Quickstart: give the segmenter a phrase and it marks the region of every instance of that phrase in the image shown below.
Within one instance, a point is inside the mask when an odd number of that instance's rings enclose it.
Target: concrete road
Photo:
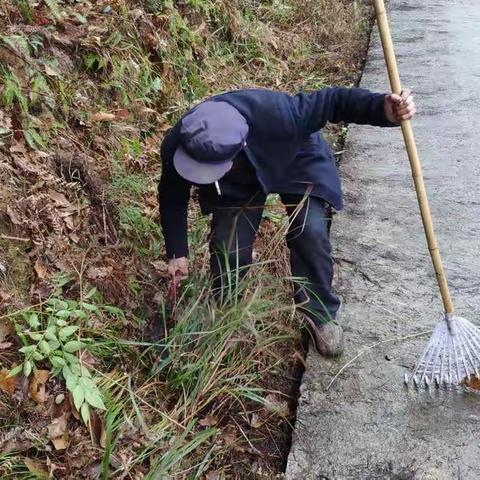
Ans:
[[[344,302],[343,320],[348,340],[345,358],[336,362],[326,361],[310,352],[303,384],[293,445],[287,468],[287,479],[371,480],[376,479],[407,480],[480,480],[480,395],[462,392],[416,391],[403,386],[403,376],[419,357],[428,337],[409,339],[403,337],[431,329],[441,318],[442,310],[422,228],[400,130],[351,125],[341,169],[347,205],[346,211],[336,217],[333,242],[339,264],[337,285]],[[438,237],[458,314],[474,321],[480,320],[480,135],[480,2],[476,0],[391,0],[389,4],[390,20],[403,83],[414,91],[419,113],[413,124],[422,161]],[[390,91],[378,34],[374,31],[362,86],[378,91]],[[329,390],[324,391],[340,367],[363,351],[336,380]]]

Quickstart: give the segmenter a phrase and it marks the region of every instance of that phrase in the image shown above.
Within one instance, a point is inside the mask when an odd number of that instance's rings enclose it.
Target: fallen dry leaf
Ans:
[[[6,209],[6,213],[13,225],[21,225],[23,222],[20,218],[15,211],[14,212],[10,206],[7,206]]]
[[[215,471],[207,473],[206,477],[206,480],[220,480],[221,476],[220,477],[221,473],[220,471]]]
[[[48,271],[47,267],[45,264],[42,260],[38,258],[35,262],[34,265],[34,269],[39,279],[43,279],[47,277]]]
[[[5,350],[11,347],[14,344],[11,342],[3,342],[1,343],[0,344],[0,350]]]
[[[12,393],[13,395],[16,385],[17,381],[17,377],[8,377],[9,372],[10,371],[4,368],[0,371],[0,390],[11,395]]]
[[[261,427],[264,423],[260,418],[260,417],[257,413],[253,413],[250,423],[250,424],[252,428],[257,428]]]
[[[25,155],[27,154],[27,150],[25,142],[21,141],[17,141],[13,143],[10,148],[10,153],[19,153]]]
[[[49,479],[49,474],[47,466],[42,462],[36,459],[28,458],[23,459],[25,464],[30,473],[34,474],[36,478],[41,479]]]
[[[49,193],[49,197],[57,204],[64,207],[73,207],[73,206],[63,194],[55,191],[50,191]]]
[[[99,113],[94,113],[89,116],[89,120],[93,122],[112,121],[116,119],[116,115],[112,113],[102,112],[97,112]]]
[[[30,397],[37,403],[43,403],[47,400],[48,396],[46,389],[46,384],[48,380],[50,375],[50,371],[46,370],[35,370],[33,374],[32,380],[30,385],[29,392]]]
[[[218,422],[217,418],[212,416],[206,416],[206,417],[200,420],[199,423],[200,426],[206,426],[210,427],[215,426]]]
[[[67,426],[67,422],[70,415],[71,414],[67,412],[61,416],[52,420],[51,424],[48,427],[48,438],[50,439],[56,450],[63,450],[67,448],[69,444],[69,434]]]
[[[284,417],[288,416],[290,412],[287,402],[279,399],[275,394],[269,394],[265,397],[266,403],[265,407],[268,411],[276,413]]]
[[[86,272],[86,276],[90,279],[94,279],[103,278],[110,276],[112,272],[112,267],[93,267],[93,266],[88,268]]]
[[[94,445],[98,445],[103,448],[105,448],[106,440],[106,434],[104,426],[104,421],[102,416],[96,411],[92,410],[90,413],[90,418],[89,427],[91,439]]]
[[[12,324],[5,319],[1,319],[0,322],[0,342],[3,342],[9,335],[13,333],[13,328]]]
[[[464,385],[471,389],[476,390],[480,390],[480,378],[479,378],[474,375],[469,380],[465,379],[463,383],[464,383]]]

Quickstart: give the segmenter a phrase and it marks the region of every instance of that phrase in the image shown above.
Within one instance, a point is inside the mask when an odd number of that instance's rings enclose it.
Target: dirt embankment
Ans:
[[[205,382],[199,391],[189,391],[181,374],[171,381],[154,354],[139,358],[145,324],[164,307],[167,287],[161,235],[157,223],[156,184],[160,171],[158,151],[164,133],[189,105],[213,93],[236,88],[256,86],[295,91],[333,84],[354,85],[361,67],[369,30],[369,11],[358,1],[246,2],[194,0],[185,2],[131,1],[10,1],[2,2],[0,9],[0,279],[0,335],[1,443],[0,470],[2,478],[20,478],[26,472],[49,470],[54,478],[91,478],[99,474],[137,478],[157,472],[187,477],[193,469],[211,479],[227,476],[271,475],[281,470],[288,444],[291,397],[292,378],[301,361],[299,336],[288,320],[277,332],[281,338],[274,355],[255,346],[240,351],[251,363],[247,386],[267,388],[258,397],[242,395],[244,369],[239,366],[226,394],[215,382],[230,368],[226,363],[195,377]],[[52,315],[67,315],[55,328],[72,327],[86,342],[76,355],[95,377],[108,411],[92,409],[89,429],[81,423],[71,389],[65,388],[65,373],[48,363],[59,352],[70,362],[63,340],[39,339],[49,327]],[[192,251],[202,271],[207,227],[192,208]],[[275,216],[267,216],[258,248],[279,228]],[[161,439],[150,433],[161,417],[170,420]],[[29,360],[25,348],[45,341],[37,359]],[[64,309],[50,311],[45,303],[49,298],[69,302]],[[203,345],[181,353],[193,364]],[[5,371],[21,364],[24,373],[7,380]],[[177,400],[188,392],[197,400],[185,404]],[[172,352],[176,349],[184,337],[172,339]],[[178,457],[165,461],[166,452],[174,452]],[[105,305],[119,308],[122,314],[104,309]],[[51,439],[63,437],[62,449]],[[272,333],[268,324],[261,331],[264,336]],[[32,315],[39,317],[40,326],[33,326]],[[204,468],[199,470],[198,461],[207,458]],[[109,415],[117,406],[122,415]],[[244,339],[258,338],[249,331]],[[338,130],[331,137],[338,142]]]

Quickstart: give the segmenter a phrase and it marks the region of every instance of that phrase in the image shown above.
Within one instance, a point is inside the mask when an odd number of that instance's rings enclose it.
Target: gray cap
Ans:
[[[225,175],[232,168],[233,160],[245,146],[249,128],[246,120],[237,109],[225,102],[207,101],[196,107],[181,120],[179,136],[179,144],[174,155],[174,165],[178,173],[184,178],[194,183],[201,184],[213,183]]]

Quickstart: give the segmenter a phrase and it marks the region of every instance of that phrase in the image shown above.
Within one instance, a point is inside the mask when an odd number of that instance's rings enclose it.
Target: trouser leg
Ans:
[[[225,201],[213,211],[210,242],[210,263],[214,290],[217,298],[223,300],[237,291],[238,282],[245,274],[252,261],[252,251],[255,238],[261,219],[266,197],[264,193],[260,192],[255,194],[241,205],[235,204],[229,204]]]
[[[340,305],[340,300],[332,291],[333,269],[333,262],[329,237],[331,218],[330,212],[323,200],[313,197],[304,197],[296,195],[282,195],[282,201],[286,206],[289,219],[289,229],[287,235],[287,242],[290,252],[290,259],[292,275],[300,280],[294,283],[294,294],[295,302],[300,305],[301,310],[317,324],[325,323],[335,318]]]

